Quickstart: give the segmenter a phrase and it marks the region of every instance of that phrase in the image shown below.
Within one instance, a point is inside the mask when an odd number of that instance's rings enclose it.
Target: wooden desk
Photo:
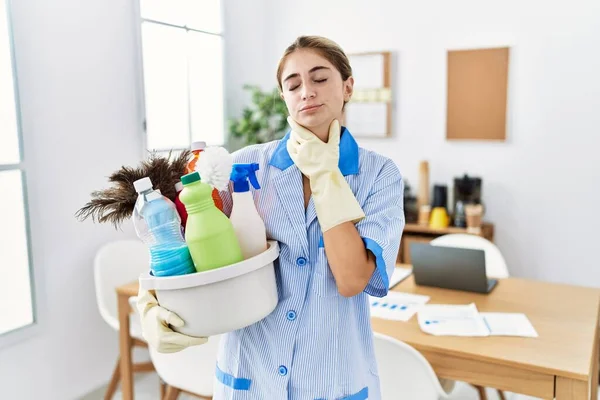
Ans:
[[[461,304],[475,303],[479,311],[500,312],[518,312],[526,314],[539,334],[538,338],[493,337],[478,338],[438,337],[425,334],[418,327],[416,316],[407,322],[392,321],[372,318],[373,330],[408,343],[424,354],[440,377],[458,380],[481,386],[491,387],[548,399],[569,400],[596,399],[597,393],[600,290],[573,286],[552,284],[514,278],[501,280],[492,293],[487,295],[418,286],[410,276],[392,290],[431,296],[430,303]],[[129,335],[129,297],[137,295],[138,283],[134,282],[117,288],[119,303],[121,368],[123,400],[133,400],[133,386],[131,360],[131,339]]]
[[[545,399],[574,400],[597,398],[599,313],[600,309],[600,290],[573,286],[553,284],[514,278],[502,279],[490,295],[485,295],[415,285],[412,275],[392,290],[431,296],[430,304],[462,304],[475,303],[479,311],[490,312],[518,312],[526,314],[539,334],[538,338],[492,337],[477,338],[437,337],[423,333],[418,326],[416,316],[407,322],[390,321],[376,318],[371,319],[374,331],[396,338],[413,346],[426,357],[440,377],[464,381],[477,385],[540,397]]]
[[[420,242],[427,243],[436,238],[448,234],[463,234],[468,233],[466,228],[452,227],[452,226],[442,229],[433,229],[426,225],[421,225],[413,223],[407,223],[404,228],[398,258],[398,263],[410,264],[410,243],[415,242]],[[482,225],[481,233],[478,235],[492,242],[494,241],[494,225],[490,223],[484,222]]]

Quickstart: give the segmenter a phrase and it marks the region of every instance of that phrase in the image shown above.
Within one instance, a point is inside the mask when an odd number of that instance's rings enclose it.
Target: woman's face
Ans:
[[[327,60],[314,51],[306,49],[299,49],[288,55],[285,62],[281,77],[282,97],[292,118],[301,125],[315,132],[325,129],[325,133],[333,119],[341,120],[343,104],[351,98],[353,83],[352,76],[344,82],[339,71]]]

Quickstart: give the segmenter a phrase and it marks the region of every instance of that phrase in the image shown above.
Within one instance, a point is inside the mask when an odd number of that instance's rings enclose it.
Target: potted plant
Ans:
[[[288,126],[286,119],[288,115],[288,111],[284,102],[281,98],[277,88],[270,91],[262,91],[259,86],[251,85],[245,85],[244,89],[250,91],[252,100],[250,105],[244,109],[240,118],[229,120],[229,129],[232,136],[237,138],[241,138],[245,145],[264,143],[279,139],[284,136]]]

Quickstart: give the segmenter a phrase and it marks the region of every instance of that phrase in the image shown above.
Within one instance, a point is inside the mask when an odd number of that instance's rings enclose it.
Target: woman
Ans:
[[[374,351],[368,300],[368,295],[381,297],[387,294],[389,278],[394,268],[404,223],[403,204],[403,183],[398,169],[391,160],[359,147],[348,129],[339,126],[345,104],[351,99],[354,82],[347,57],[336,43],[321,37],[299,37],[283,54],[277,72],[277,81],[290,115],[288,121],[292,129],[282,140],[247,147],[233,154],[236,163],[259,162],[261,190],[254,192],[255,204],[266,225],[268,236],[280,243],[280,256],[276,265],[279,301],[275,310],[264,319],[246,328],[223,335],[217,365],[214,399],[250,399],[265,400],[288,399],[381,399]],[[162,352],[178,351],[188,346],[204,343],[207,338],[193,338],[172,331],[167,324],[183,325],[181,319],[158,305],[151,293],[142,292],[138,305],[143,322],[144,338]],[[231,194],[223,193],[226,214],[231,211]]]

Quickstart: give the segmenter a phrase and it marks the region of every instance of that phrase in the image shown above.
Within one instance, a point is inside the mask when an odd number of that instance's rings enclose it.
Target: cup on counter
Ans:
[[[480,204],[466,204],[465,207],[465,211],[467,230],[468,233],[477,234],[481,234],[481,228],[483,220],[483,206]]]
[[[421,225],[428,225],[430,220],[431,209],[431,205],[421,205],[419,209],[418,220],[418,224]]]

